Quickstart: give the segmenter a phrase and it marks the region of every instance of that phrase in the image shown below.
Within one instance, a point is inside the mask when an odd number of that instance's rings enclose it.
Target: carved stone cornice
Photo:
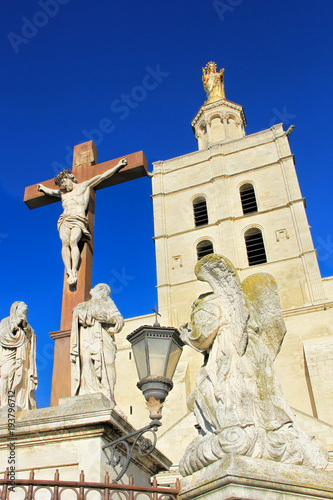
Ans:
[[[195,128],[203,113],[219,108],[223,106],[234,110],[239,112],[245,127],[246,123],[247,124],[244,112],[243,107],[237,104],[232,102],[225,99],[221,99],[221,100],[216,101],[202,106],[197,113],[193,119],[191,123],[192,129],[194,129]]]

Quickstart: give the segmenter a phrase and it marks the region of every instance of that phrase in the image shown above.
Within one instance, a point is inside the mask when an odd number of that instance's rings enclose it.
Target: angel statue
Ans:
[[[194,412],[199,428],[199,435],[189,444],[180,463],[180,472],[184,477],[229,454],[241,455],[321,468],[326,468],[328,453],[321,443],[312,439],[300,429],[284,396],[272,364],[280,349],[286,330],[275,280],[271,275],[263,273],[255,274],[245,279],[242,284],[232,263],[225,257],[211,253],[200,260],[194,268],[197,278],[210,284],[214,291],[200,296],[193,304],[190,323],[180,327],[182,341],[204,354],[204,364],[196,375],[196,388],[188,398],[188,406]]]
[[[225,99],[224,86],[223,77],[224,69],[221,69],[219,73],[216,70],[216,63],[212,62],[207,63],[206,67],[202,68],[203,74],[202,78],[205,91],[207,95],[207,99],[206,103],[211,102],[222,99]]]

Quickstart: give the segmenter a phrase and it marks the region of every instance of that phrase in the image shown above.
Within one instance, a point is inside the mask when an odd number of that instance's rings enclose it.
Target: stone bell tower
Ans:
[[[193,270],[197,260],[206,254],[214,252],[227,256],[234,264],[242,279],[255,272],[267,272],[272,274],[278,282],[283,310],[290,310],[324,302],[328,298],[321,276],[305,210],[305,202],[300,190],[288,138],[289,132],[285,132],[280,124],[250,135],[245,134],[246,120],[242,106],[227,100],[225,96],[223,77],[224,70],[217,72],[215,63],[209,62],[203,70],[203,82],[207,97],[192,121],[191,125],[198,143],[198,151],[179,157],[154,163],[153,192],[159,309],[164,314],[166,323],[174,326],[188,319],[191,304],[199,290],[205,292],[204,285],[195,279]]]

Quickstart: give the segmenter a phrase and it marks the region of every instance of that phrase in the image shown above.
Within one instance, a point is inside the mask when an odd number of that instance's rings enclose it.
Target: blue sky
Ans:
[[[59,330],[63,276],[63,268],[56,222],[61,210],[59,203],[31,211],[23,204],[24,187],[53,177],[63,165],[71,166],[70,153],[74,145],[93,138],[97,146],[99,162],[143,149],[148,160],[150,170],[153,161],[171,158],[196,150],[197,144],[189,124],[205,99],[201,81],[201,68],[211,59],[225,69],[226,98],[243,106],[247,119],[247,135],[268,128],[275,123],[284,122],[285,129],[295,124],[290,142],[303,195],[306,199],[308,217],[323,276],[333,275],[331,114],[332,110],[332,3],[328,1],[244,0],[143,2],[98,0],[94,4],[87,0],[14,0],[1,4],[0,11],[0,52],[3,69],[0,97],[1,109],[1,153],[0,200],[1,206],[0,247],[2,280],[0,307],[1,318],[7,316],[12,302],[23,299],[29,306],[29,320],[37,335],[39,386],[36,394],[39,406],[47,406],[49,402],[52,365],[52,342],[47,332]],[[156,279],[150,178],[144,178],[97,192],[93,283],[105,282],[111,285],[115,302],[125,317],[147,314],[156,301]],[[141,87],[149,81],[144,92]]]

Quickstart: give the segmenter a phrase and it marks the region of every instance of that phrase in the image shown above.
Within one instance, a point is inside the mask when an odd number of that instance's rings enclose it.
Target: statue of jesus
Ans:
[[[48,188],[41,184],[37,184],[37,189],[49,196],[61,198],[64,211],[59,218],[57,226],[62,244],[62,258],[65,266],[67,277],[67,283],[70,285],[76,285],[80,258],[80,252],[78,244],[81,240],[86,241],[92,239],[88,227],[88,223],[86,214],[89,202],[90,194],[90,189],[96,186],[106,179],[110,177],[122,168],[127,165],[127,158],[123,158],[116,166],[109,170],[86,181],[79,183],[75,176],[68,169],[61,172],[55,177],[54,182],[60,188],[57,190]]]

